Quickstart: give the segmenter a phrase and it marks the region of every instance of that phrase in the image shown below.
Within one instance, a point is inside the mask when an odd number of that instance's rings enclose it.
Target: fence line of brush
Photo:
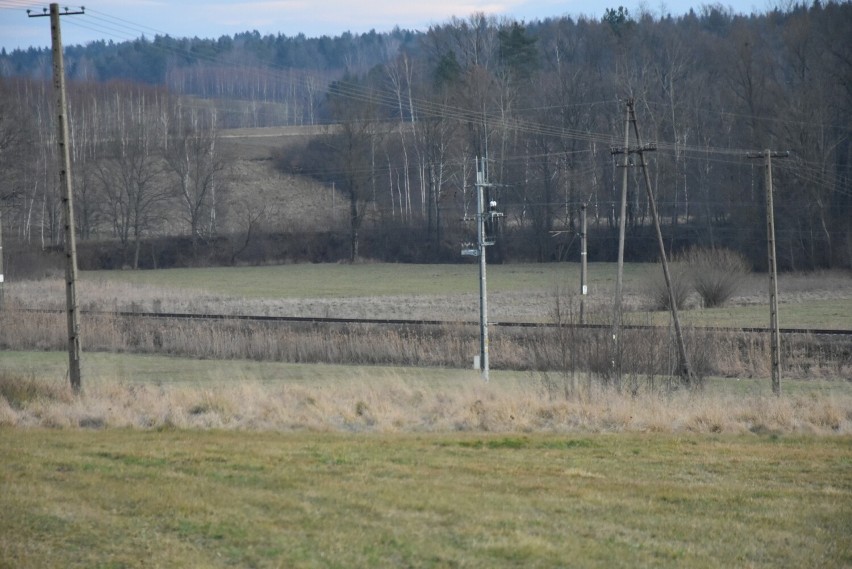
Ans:
[[[288,362],[453,367],[469,367],[478,351],[478,328],[470,324],[434,324],[339,322],[282,322],[232,319],[139,318],[132,314],[108,313],[83,313],[81,324],[84,350],[160,354],[212,359],[245,359]],[[582,327],[558,321],[547,327],[497,327],[491,336],[491,364],[496,369],[529,370],[552,373],[565,379],[580,373],[604,383],[664,380],[675,372],[676,360],[669,329],[663,327],[625,328],[620,352],[614,354],[608,326]],[[691,328],[686,331],[687,347],[693,367],[700,376],[760,377],[768,374],[768,336],[733,330]],[[782,354],[787,377],[852,377],[852,344],[844,337],[818,337],[808,332],[787,335]],[[61,350],[65,348],[64,314],[52,312],[27,312],[9,309],[0,312],[0,350]]]

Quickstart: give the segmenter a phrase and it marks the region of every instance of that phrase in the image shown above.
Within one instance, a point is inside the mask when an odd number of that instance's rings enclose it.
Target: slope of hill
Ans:
[[[335,189],[306,177],[283,174],[273,167],[272,153],[282,146],[326,132],[328,127],[317,126],[303,127],[288,127],[229,129],[222,131],[221,138],[226,152],[233,160],[229,186],[229,200],[236,206],[230,214],[226,228],[236,232],[244,229],[246,215],[261,214],[265,230],[280,232],[345,229],[346,204]]]

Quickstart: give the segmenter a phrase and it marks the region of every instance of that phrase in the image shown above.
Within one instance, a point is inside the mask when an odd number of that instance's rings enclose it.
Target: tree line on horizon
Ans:
[[[790,156],[773,162],[778,261],[785,270],[852,267],[852,49],[852,3],[815,3],[744,16],[715,5],[676,18],[609,8],[600,19],[555,18],[525,23],[478,14],[435,25],[423,32],[403,31],[317,38],[274,36],[248,32],[211,40],[162,37],[119,43],[98,42],[66,48],[78,229],[82,240],[119,242],[129,266],[139,266],[140,246],[148,239],[182,235],[199,252],[226,233],[244,233],[246,243],[271,229],[268,212],[246,206],[218,135],[226,128],[328,124],[328,134],[282,147],[273,154],[277,169],[331,185],[348,202],[345,227],[317,227],[347,241],[346,257],[428,261],[453,259],[473,228],[461,220],[472,213],[476,157],[485,157],[503,219],[498,257],[549,262],[577,257],[580,207],[588,212],[591,259],[614,259],[622,175],[628,175],[628,260],[654,260],[655,248],[638,156],[612,154],[624,141],[626,98],[634,99],[642,142],[656,146],[646,156],[668,246],[673,252],[690,246],[733,249],[745,255],[756,269],[766,267],[765,184],[762,161],[746,159],[746,152],[790,151]],[[5,235],[48,246],[60,241],[49,51],[32,49],[0,54],[0,164],[5,182],[0,190]]]

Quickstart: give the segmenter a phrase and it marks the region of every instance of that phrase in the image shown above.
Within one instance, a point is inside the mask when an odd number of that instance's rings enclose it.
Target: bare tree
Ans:
[[[17,102],[6,90],[2,79],[0,79],[0,202],[9,201],[21,194],[18,177],[21,172],[21,160],[25,158],[26,154],[24,146],[27,140],[27,132],[28,126],[25,120],[26,114]]]
[[[194,252],[199,239],[205,239],[215,234],[215,223],[217,211],[216,194],[218,188],[222,185],[227,162],[220,149],[215,110],[207,112],[192,109],[185,117],[178,113],[178,130],[164,156],[166,168],[171,175],[173,185],[180,200],[183,220],[189,228]]]
[[[4,232],[3,221],[4,211],[23,194],[19,179],[21,162],[23,157],[22,146],[26,137],[25,123],[22,119],[24,115],[12,99],[6,96],[4,85],[0,81],[0,309],[4,308],[4,289],[5,285],[4,266],[5,257],[3,248],[4,240]]]
[[[263,231],[264,222],[271,216],[274,209],[262,200],[251,200],[240,199],[231,201],[229,209],[233,224],[238,231],[231,240],[230,264],[235,265],[239,257],[248,249],[257,233]]]
[[[344,79],[332,87],[330,94],[330,105],[332,114],[340,123],[338,132],[328,137],[324,142],[332,160],[330,165],[339,188],[347,196],[349,204],[350,261],[356,261],[360,254],[360,229],[366,213],[366,204],[376,196],[371,190],[375,181],[375,167],[378,145],[383,137],[372,93],[370,89]]]
[[[103,151],[106,157],[98,163],[95,175],[100,183],[104,198],[105,215],[112,225],[113,232],[123,246],[126,263],[129,244],[133,244],[132,268],[138,268],[141,242],[144,235],[155,228],[165,217],[164,207],[170,196],[167,186],[162,183],[162,161],[157,149],[157,138],[150,127],[151,121],[142,102],[130,99],[125,112],[117,116],[115,138],[106,143]]]

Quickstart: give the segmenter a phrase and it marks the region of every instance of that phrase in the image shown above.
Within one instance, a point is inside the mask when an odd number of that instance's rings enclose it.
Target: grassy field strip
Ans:
[[[350,265],[330,264],[303,264],[276,266],[179,269],[148,271],[99,271],[82,273],[84,281],[95,283],[122,283],[247,299],[305,299],[326,300],[341,299],[345,302],[368,297],[379,303],[384,296],[394,307],[386,308],[400,318],[413,298],[451,298],[458,295],[478,293],[478,272],[475,264],[445,265],[377,264]],[[825,277],[801,275],[781,275],[780,316],[781,327],[852,329],[852,288],[842,272]],[[510,264],[489,266],[488,284],[494,310],[511,314],[501,303],[519,303],[518,293],[542,297],[535,301],[537,307],[508,318],[529,321],[550,321],[553,305],[551,298],[557,288],[569,296],[575,293],[579,282],[579,265],[575,263],[550,263],[546,264]],[[682,310],[686,325],[732,327],[768,326],[768,306],[756,299],[765,295],[765,284],[759,275],[751,275],[746,286],[747,303],[719,308]],[[614,263],[590,263],[589,270],[590,301],[608,306],[616,268]],[[641,300],[649,276],[659,269],[655,264],[633,264],[625,265],[626,294],[634,296],[634,302]],[[670,317],[666,312],[630,312],[626,315],[631,323],[665,325]],[[473,313],[476,297],[466,299],[469,317]],[[608,309],[591,319],[609,317]],[[822,291],[831,298],[819,298]],[[510,295],[502,300],[500,294]]]
[[[810,567],[839,568],[851,565],[852,439],[844,437],[613,435],[558,436],[548,435],[499,436],[483,434],[357,435],[304,433],[285,434],[207,431],[102,431],[0,430],[0,566],[20,569],[50,567],[564,567],[746,567],[759,568]]]
[[[852,330],[852,299],[837,299],[833,300],[810,300],[806,302],[782,302],[779,306],[779,324],[783,328],[834,329]],[[733,306],[709,309],[681,310],[684,325],[701,326],[749,328],[757,327],[769,328],[770,324],[768,305],[753,304],[744,306]],[[667,325],[670,320],[670,315],[664,312],[644,313],[630,313],[630,318],[642,323],[649,321],[657,325]]]
[[[348,265],[332,264],[300,264],[275,266],[175,269],[148,271],[87,271],[81,273],[83,279],[103,279],[167,287],[197,289],[217,294],[257,298],[302,298],[407,295],[436,295],[474,293],[478,290],[478,268],[477,264],[439,265],[389,264],[376,263]],[[536,290],[553,290],[557,285],[572,290],[579,286],[579,265],[563,263],[540,264],[494,265],[489,267],[488,278],[489,291],[493,293]],[[615,265],[610,263],[589,263],[589,286],[605,286],[615,279]],[[633,264],[626,267],[625,278],[638,279],[653,269],[653,265]]]
[[[121,382],[164,384],[214,385],[248,381],[265,383],[278,382],[314,384],[318,383],[333,384],[367,380],[378,383],[388,380],[397,381],[402,378],[406,381],[447,387],[459,382],[479,381],[479,373],[474,370],[431,368],[407,368],[387,366],[358,366],[315,364],[300,364],[238,360],[202,360],[164,356],[86,352],[84,356],[84,371],[90,381],[97,385]],[[0,370],[38,377],[62,379],[67,369],[67,352],[0,351]],[[518,373],[496,371],[491,373],[498,384],[511,383],[526,376]]]
[[[572,379],[556,374],[497,372],[489,383],[482,382],[475,371],[449,369],[297,365],[238,361],[210,361],[160,357],[86,354],[83,397],[73,397],[64,373],[63,354],[31,354],[3,352],[0,369],[0,427],[78,429],[221,429],[247,431],[301,431],[389,433],[416,432],[588,433],[611,432],[805,434],[852,435],[852,383],[845,381],[784,381],[784,397],[770,396],[769,381],[711,380],[703,391],[665,391],[663,379],[658,378],[655,391],[639,385],[636,393],[584,383],[579,376],[575,395],[565,397]]]
[[[242,382],[316,384],[333,385],[367,382],[379,388],[383,382],[394,384],[403,383],[414,386],[451,389],[481,383],[478,371],[470,369],[404,367],[392,366],[361,366],[248,361],[244,360],[204,360],[167,356],[86,352],[82,364],[89,383],[97,386],[120,383],[182,384],[207,386],[232,384]],[[51,378],[62,383],[67,372],[67,352],[0,351],[0,371],[41,378]],[[722,394],[763,396],[772,393],[769,378],[751,378],[739,379],[710,377],[706,381],[705,392]],[[852,382],[825,380],[783,380],[784,392],[794,394],[817,394],[852,395]],[[514,389],[525,386],[534,388],[541,380],[541,373],[491,370],[489,383],[500,388]]]

